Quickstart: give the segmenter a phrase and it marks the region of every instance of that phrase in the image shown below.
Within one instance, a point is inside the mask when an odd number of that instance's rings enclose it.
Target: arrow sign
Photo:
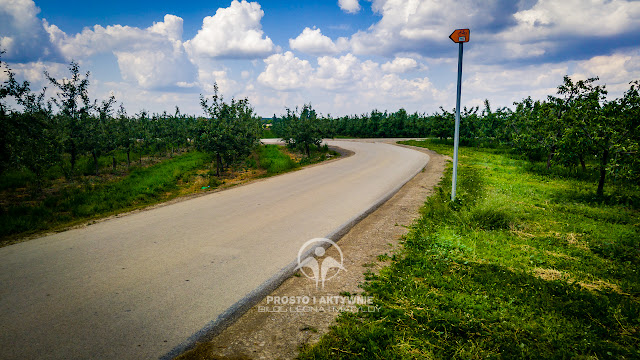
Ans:
[[[454,30],[450,37],[451,40],[456,43],[460,43],[469,42],[470,30],[468,29],[456,29],[458,30]]]
[[[460,110],[461,95],[462,73],[463,46],[465,42],[469,42],[470,29],[456,29],[450,36],[450,38],[453,42],[458,43],[459,50],[458,65],[457,90],[455,123],[454,138],[454,153],[453,160],[452,183],[451,201],[455,201],[456,194],[457,174],[458,153],[459,143]]]

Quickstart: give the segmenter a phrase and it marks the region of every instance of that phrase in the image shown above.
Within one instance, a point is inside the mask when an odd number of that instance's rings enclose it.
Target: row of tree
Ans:
[[[544,101],[533,101],[530,97],[516,104],[516,109],[508,121],[508,143],[534,161],[546,157],[547,167],[556,164],[567,167],[581,166],[584,171],[588,163],[595,162],[599,173],[597,194],[602,196],[607,173],[613,173],[617,178],[636,182],[640,181],[640,108],[639,81],[634,81],[622,97],[607,101],[605,86],[595,84],[597,78],[574,82],[566,75],[563,84],[558,87],[557,96],[550,96]]]
[[[510,147],[532,161],[546,161],[548,169],[553,165],[573,168],[579,166],[585,171],[589,163],[598,170],[597,194],[602,196],[607,174],[612,174],[618,179],[639,183],[640,179],[640,81],[630,82],[630,88],[619,98],[607,101],[605,85],[596,85],[597,77],[575,82],[566,75],[555,96],[550,96],[545,100],[534,101],[530,97],[514,104],[516,109],[502,108],[493,111],[487,99],[482,110],[478,106],[461,110],[460,143],[467,146],[503,146]],[[318,116],[310,105],[305,105],[300,112],[288,110],[286,115],[273,118],[273,132],[291,144],[301,144],[308,149],[309,145],[318,144],[323,137],[332,137],[336,135],[360,137],[434,137],[441,139],[451,139],[454,135],[455,110],[448,111],[441,107],[439,111],[431,115],[415,113],[410,115],[403,109],[393,113],[374,111],[368,114],[335,118]]]
[[[9,68],[0,61],[0,68],[9,78],[0,87],[0,174],[9,169],[28,169],[40,179],[46,170],[58,165],[68,177],[73,177],[79,156],[93,157],[94,171],[98,172],[98,157],[112,155],[114,169],[116,152],[126,153],[129,166],[131,153],[145,154],[195,148],[214,154],[218,174],[228,165],[245,158],[257,145],[262,132],[262,121],[256,116],[247,99],[224,101],[216,86],[212,99],[199,98],[206,117],[186,116],[177,107],[173,114],[150,114],[144,111],[129,117],[122,106],[115,110],[116,99],[112,96],[103,101],[91,100],[88,94],[89,73],[82,74],[76,62],[69,65],[70,78],[58,80],[44,73],[55,92],[53,97],[46,98],[47,88],[38,93],[31,92],[28,82],[19,83]],[[607,174],[614,173],[616,178],[640,182],[640,84],[634,81],[621,98],[607,100],[605,86],[596,84],[597,78],[574,82],[567,76],[555,95],[536,102],[530,98],[514,103],[515,107],[492,110],[488,100],[483,107],[464,108],[461,115],[460,140],[463,146],[507,146],[535,161],[546,160],[548,168],[553,165],[575,168],[597,167],[599,174],[597,192],[602,195]],[[308,104],[272,118],[272,130],[289,144],[300,148],[309,154],[311,146],[318,146],[323,139],[336,136],[373,137],[435,137],[446,140],[453,137],[454,111],[442,109],[431,115],[417,113],[409,114],[403,109],[390,113],[375,110],[368,114],[341,117],[321,116]],[[10,98],[20,111],[6,104]]]
[[[128,116],[122,105],[115,110],[116,99],[112,96],[103,101],[91,100],[88,93],[89,73],[82,74],[77,63],[72,62],[69,67],[70,77],[59,80],[45,73],[55,92],[53,97],[46,98],[47,88],[38,93],[31,92],[29,82],[18,82],[6,63],[0,62],[0,69],[8,79],[0,85],[0,176],[9,169],[29,169],[41,181],[45,172],[57,165],[68,178],[73,178],[77,171],[78,158],[89,155],[93,160],[95,175],[99,173],[98,160],[101,156],[110,155],[115,170],[117,152],[126,153],[128,167],[131,163],[131,154],[136,151],[140,160],[143,154],[170,153],[186,148],[195,148],[215,154],[218,175],[223,167],[245,157],[258,144],[261,133],[261,119],[254,114],[247,99],[225,102],[216,89],[211,101],[201,96],[201,105],[207,117],[198,117],[181,114],[177,106],[174,114],[152,114],[142,111],[134,116]],[[21,111],[14,109],[15,105],[21,107]]]

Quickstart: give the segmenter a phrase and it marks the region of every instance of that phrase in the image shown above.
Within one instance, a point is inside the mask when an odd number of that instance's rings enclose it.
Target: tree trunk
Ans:
[[[305,143],[305,147],[306,153],[308,158],[310,158],[310,148],[308,143]]]
[[[555,148],[552,148],[548,155],[547,161],[547,165],[546,166],[548,171],[550,169],[551,165],[551,161],[555,153]]]
[[[127,153],[127,166],[129,169],[130,165],[130,151],[128,148]]]
[[[579,156],[579,160],[583,171],[586,171],[586,165],[584,159],[584,157],[582,153],[580,153]]]
[[[70,174],[71,178],[73,178],[76,161],[76,156],[77,156],[75,143],[73,142],[71,142],[71,147],[70,151],[71,159],[70,158],[71,165]]]
[[[112,156],[112,167],[114,173],[116,170],[116,161],[115,156]]]
[[[597,191],[597,196],[601,197],[602,195],[603,197],[603,192],[606,175],[606,166],[608,162],[609,153],[609,149],[605,149],[602,156],[600,167],[600,176]]]
[[[97,153],[94,151],[92,154],[94,161],[95,175],[97,176],[99,172],[98,165],[98,160]]]
[[[222,162],[221,155],[218,153],[216,153],[216,175],[219,176],[220,176],[221,172],[221,168]]]

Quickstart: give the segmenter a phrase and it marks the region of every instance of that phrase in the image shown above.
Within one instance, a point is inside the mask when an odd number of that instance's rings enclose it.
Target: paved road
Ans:
[[[121,217],[0,249],[0,359],[154,359],[162,356],[202,328],[226,309],[296,258],[300,246],[310,239],[327,235],[346,221],[361,213],[392,189],[419,171],[429,159],[425,154],[389,144],[343,141],[330,142],[355,152],[351,157],[224,191]]]

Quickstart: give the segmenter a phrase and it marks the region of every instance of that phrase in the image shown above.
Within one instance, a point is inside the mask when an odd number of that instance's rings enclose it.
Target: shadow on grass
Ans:
[[[345,359],[366,358],[403,359],[417,356],[422,358],[463,359],[467,358],[538,359],[586,358],[592,356],[599,358],[639,358],[640,305],[630,297],[610,292],[591,291],[560,281],[547,281],[527,273],[514,271],[495,265],[476,263],[459,263],[450,259],[452,253],[439,248],[429,252],[410,255],[376,277],[366,286],[366,290],[376,298],[376,305],[381,307],[380,312],[342,315],[335,329],[317,345],[304,352],[300,359],[320,359],[328,358]]]
[[[615,185],[617,186],[610,186],[603,196],[597,196],[595,192],[595,185],[593,190],[575,189],[556,191],[552,196],[552,200],[559,203],[567,202],[578,203],[582,203],[594,206],[602,205],[613,206],[619,205],[628,207],[634,209],[640,209],[640,190],[636,187]]]

